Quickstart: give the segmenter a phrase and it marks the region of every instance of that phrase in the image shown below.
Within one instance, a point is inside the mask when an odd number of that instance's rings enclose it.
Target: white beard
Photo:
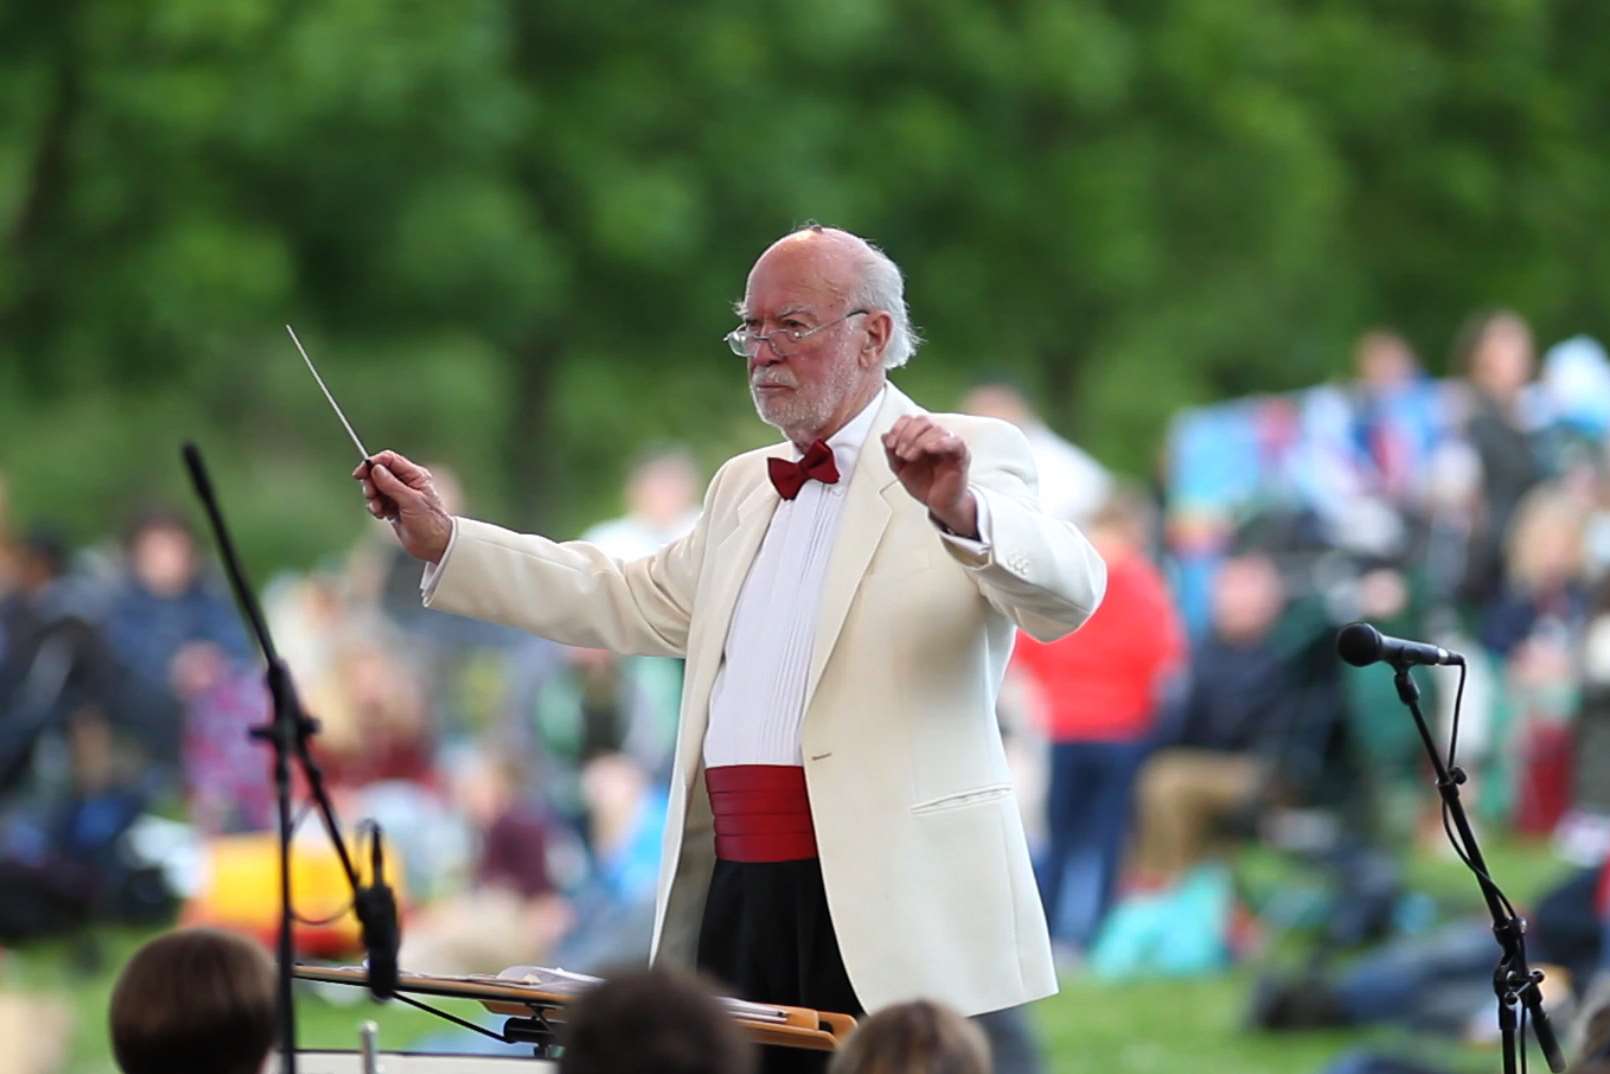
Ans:
[[[847,363],[838,367],[815,397],[808,397],[799,392],[797,380],[791,376],[770,378],[761,373],[751,378],[751,397],[761,421],[778,429],[795,441],[819,433],[854,387],[857,370],[853,364]],[[779,398],[763,396],[756,389],[756,384],[781,384],[794,388],[794,392]]]

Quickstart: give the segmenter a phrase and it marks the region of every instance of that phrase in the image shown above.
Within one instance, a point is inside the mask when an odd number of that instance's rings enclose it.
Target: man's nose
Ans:
[[[748,369],[751,374],[757,369],[778,364],[784,361],[783,357],[778,355],[768,339],[757,342],[747,360]]]

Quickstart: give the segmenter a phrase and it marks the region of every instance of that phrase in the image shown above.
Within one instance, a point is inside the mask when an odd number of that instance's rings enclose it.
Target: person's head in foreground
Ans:
[[[656,1074],[750,1074],[755,1064],[753,1049],[724,1008],[699,978],[685,974],[656,969],[618,975],[589,991],[570,1008],[562,1037],[561,1074],[635,1074],[652,1070]]]
[[[988,1044],[980,1028],[950,1007],[931,1001],[919,1000],[886,1007],[862,1022],[833,1060],[829,1074],[990,1074],[992,1067]]]
[[[171,931],[147,943],[126,963],[113,990],[109,1013],[111,1041],[115,1058],[123,1074],[259,1074],[276,1039],[275,964],[258,944],[239,935],[203,927]]]
[[[752,397],[760,417],[800,445],[832,434],[857,414],[882,388],[886,371],[906,363],[921,341],[909,323],[901,271],[881,250],[856,235],[838,229],[808,225],[780,239],[765,251],[750,272],[743,300],[736,307],[743,324],[726,338],[733,351],[746,358]]]

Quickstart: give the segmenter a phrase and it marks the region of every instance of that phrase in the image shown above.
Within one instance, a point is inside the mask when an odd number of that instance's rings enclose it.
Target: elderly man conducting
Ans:
[[[519,627],[566,644],[686,658],[686,676],[659,882],[654,944],[657,959],[701,967],[750,999],[854,1012],[927,996],[974,1015],[1040,998],[1057,989],[1046,930],[995,717],[995,701],[1017,627],[1044,641],[1069,633],[1093,613],[1103,594],[1106,568],[1079,530],[1040,512],[1031,453],[1022,433],[1000,420],[927,413],[886,379],[915,350],[898,267],[873,245],[845,231],[810,225],[770,246],[751,270],[730,348],[745,359],[754,406],[788,441],[733,457],[714,475],[694,532],[641,560],[618,562],[587,543],[559,543],[445,513],[425,469],[388,450],[356,470],[372,514],[390,519],[401,545],[425,563],[426,605]]]

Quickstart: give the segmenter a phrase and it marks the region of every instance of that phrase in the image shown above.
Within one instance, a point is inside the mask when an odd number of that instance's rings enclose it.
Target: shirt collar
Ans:
[[[845,487],[853,473],[861,451],[874,423],[879,409],[888,391],[888,386],[885,382],[871,401],[826,442],[834,453],[835,463],[840,474],[840,487]],[[796,447],[794,451],[796,458],[801,454]]]

